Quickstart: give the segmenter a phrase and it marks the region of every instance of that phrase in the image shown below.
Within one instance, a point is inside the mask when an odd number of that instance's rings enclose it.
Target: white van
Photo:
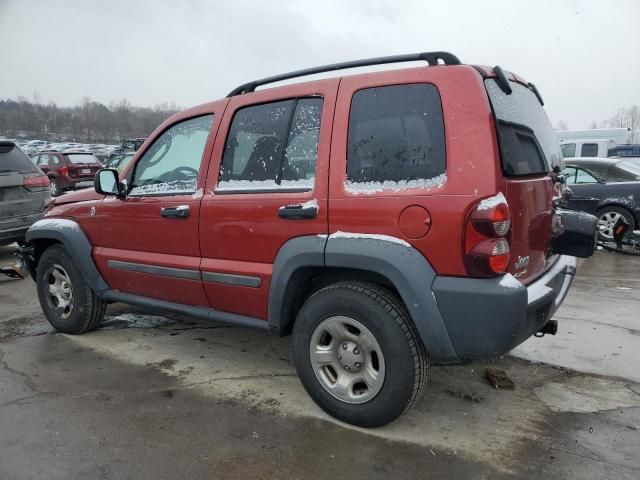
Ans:
[[[626,128],[604,128],[602,129],[574,130],[561,130],[555,132],[560,144],[562,152],[564,158],[581,157],[596,157],[607,158],[609,149],[613,148],[619,145],[629,143],[630,137],[630,129]]]

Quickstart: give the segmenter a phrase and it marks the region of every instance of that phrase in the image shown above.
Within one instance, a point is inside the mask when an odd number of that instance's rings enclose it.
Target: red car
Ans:
[[[32,159],[37,166],[49,176],[51,196],[55,197],[60,195],[66,190],[73,190],[93,186],[95,175],[102,167],[101,163],[91,152],[74,152],[62,153],[55,151],[42,152],[33,156]]]
[[[226,98],[186,110],[169,118],[150,136],[121,175],[109,168],[98,172],[95,190],[60,196],[27,234],[26,259],[33,273],[43,311],[54,328],[75,335],[97,329],[109,302],[123,302],[292,336],[293,357],[302,384],[320,407],[340,420],[365,427],[382,426],[399,416],[419,398],[427,382],[430,361],[448,364],[503,354],[534,334],[556,333],[556,322],[550,319],[567,294],[576,269],[575,255],[593,254],[596,217],[558,209],[563,177],[558,175],[561,152],[535,86],[502,69],[463,65],[450,53],[437,52],[372,59],[314,68],[251,82],[235,89]],[[429,66],[340,77],[254,91],[259,86],[304,75],[359,66],[424,59]]]

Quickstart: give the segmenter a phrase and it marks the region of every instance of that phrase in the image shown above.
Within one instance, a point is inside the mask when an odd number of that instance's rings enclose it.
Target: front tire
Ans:
[[[42,255],[38,263],[36,274],[36,282],[40,304],[47,319],[54,328],[64,333],[73,334],[80,334],[94,330],[103,319],[106,308],[106,303],[100,299],[90,287],[85,277],[76,266],[71,257],[62,245],[52,245]]]
[[[324,288],[312,295],[301,308],[294,325],[292,347],[297,372],[304,387],[311,397],[325,412],[342,421],[362,427],[380,427],[396,419],[411,407],[422,395],[428,377],[429,359],[405,307],[390,291],[376,285],[356,282],[341,282]]]
[[[607,206],[602,208],[598,212],[598,228],[599,226],[598,235],[599,239],[603,241],[614,241],[614,227],[619,218],[622,217],[630,226],[630,230],[633,230],[634,226],[634,222],[632,214],[624,208],[612,206]]]

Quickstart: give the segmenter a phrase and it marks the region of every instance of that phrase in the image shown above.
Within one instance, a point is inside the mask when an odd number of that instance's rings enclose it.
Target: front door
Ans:
[[[202,255],[201,267],[205,290],[212,308],[258,318],[267,319],[269,292],[273,263],[281,247],[289,240],[296,237],[326,234],[328,226],[327,204],[329,159],[333,114],[338,81],[333,79],[260,91],[232,97],[223,118],[213,151],[212,162],[202,203],[200,232]]]
[[[125,175],[129,183],[129,192],[124,200],[113,197],[106,197],[97,208],[100,236],[98,248],[94,249],[94,258],[101,273],[111,288],[119,291],[196,306],[208,306],[199,271],[200,255],[198,228],[202,195],[213,138],[212,129],[215,114],[209,113],[179,121],[169,126],[153,140]]]

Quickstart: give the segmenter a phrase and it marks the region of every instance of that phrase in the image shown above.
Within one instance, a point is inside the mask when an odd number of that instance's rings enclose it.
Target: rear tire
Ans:
[[[62,245],[52,245],[42,255],[38,263],[36,274],[36,281],[39,300],[45,316],[52,326],[63,333],[74,334],[80,334],[94,330],[103,319],[107,304],[98,297],[89,285],[85,277],[76,266],[71,257]]]
[[[606,206],[598,210],[598,236],[601,241],[614,241],[613,234],[613,228],[615,223],[619,217],[623,217],[630,226],[630,230],[634,230],[634,220],[632,214],[627,210],[625,208],[613,206]],[[599,227],[605,227],[602,231]]]
[[[298,374],[304,387],[312,398],[325,412],[342,421],[362,427],[378,427],[388,424],[404,413],[422,396],[428,377],[429,359],[406,309],[400,300],[389,291],[376,285],[357,282],[341,282],[321,289],[306,301],[298,314],[293,330],[292,352]]]

